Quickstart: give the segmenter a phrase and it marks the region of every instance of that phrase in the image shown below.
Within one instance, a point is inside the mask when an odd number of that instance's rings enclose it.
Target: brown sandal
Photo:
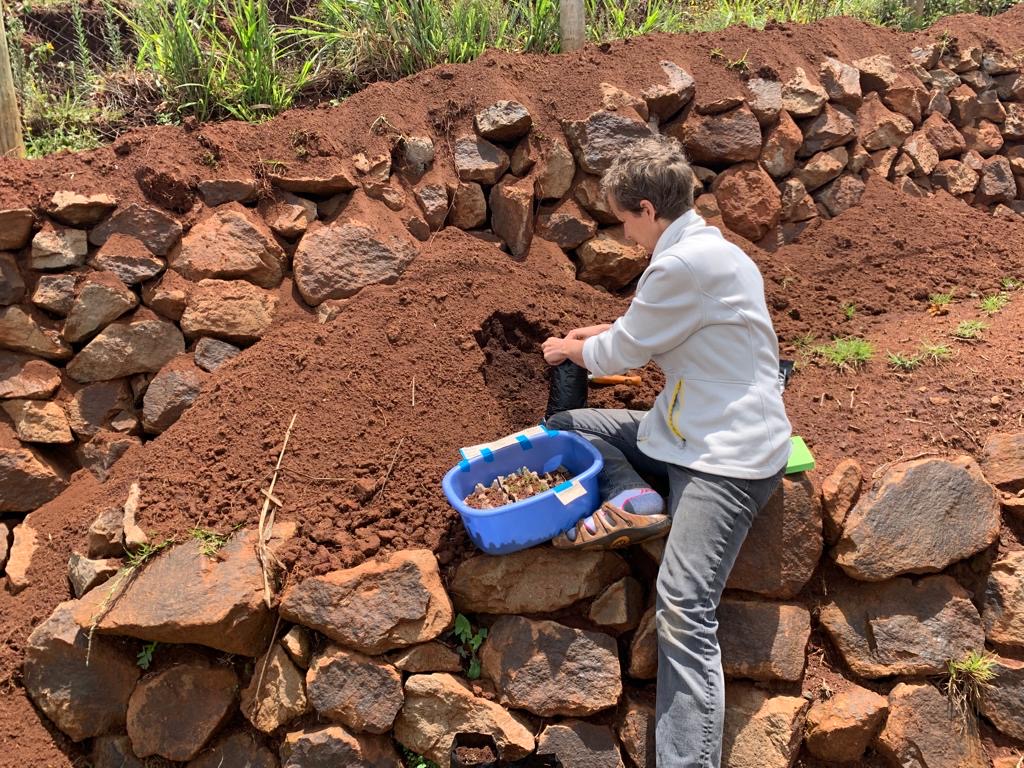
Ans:
[[[616,549],[666,535],[671,525],[671,520],[667,514],[640,515],[629,513],[609,503],[605,502],[593,516],[597,530],[591,533],[584,522],[585,518],[578,521],[575,527],[577,537],[572,541],[564,532],[552,539],[551,543],[555,548],[568,549]]]

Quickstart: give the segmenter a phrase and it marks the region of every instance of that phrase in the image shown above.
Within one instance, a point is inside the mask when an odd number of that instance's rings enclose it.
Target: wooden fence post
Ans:
[[[7,42],[2,0],[0,0],[0,156],[11,155],[22,158],[25,154],[20,117]]]
[[[585,21],[584,0],[560,0],[559,8],[560,14],[561,50],[563,52],[576,50],[582,47],[585,41]]]

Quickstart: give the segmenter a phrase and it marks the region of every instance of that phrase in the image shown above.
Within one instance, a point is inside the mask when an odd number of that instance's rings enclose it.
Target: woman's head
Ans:
[[[693,207],[693,172],[678,141],[669,137],[657,136],[637,142],[619,156],[602,176],[602,189],[612,211],[624,224],[626,236],[651,251],[667,225]]]

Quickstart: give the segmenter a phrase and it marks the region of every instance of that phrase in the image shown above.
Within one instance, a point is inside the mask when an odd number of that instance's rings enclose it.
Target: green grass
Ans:
[[[928,300],[930,305],[937,307],[947,307],[953,300],[955,292],[951,291],[946,293],[934,293],[929,296]]]
[[[984,690],[992,687],[993,682],[997,676],[995,655],[987,652],[970,651],[961,658],[947,661],[946,693],[952,707],[959,716],[964,727],[972,725],[978,715],[981,696]]]
[[[923,342],[921,348],[920,357],[924,360],[936,365],[951,358],[953,353],[952,349],[947,345],[940,345]]]
[[[902,372],[911,372],[920,366],[922,362],[922,358],[919,354],[911,355],[905,355],[891,352],[887,354],[887,359],[890,366],[895,369]]]
[[[1009,303],[1010,299],[1009,295],[1004,292],[1000,292],[983,297],[979,304],[979,308],[987,314],[992,315],[997,313],[1003,309]]]
[[[400,744],[403,762],[405,768],[438,768],[437,764],[405,747]]]
[[[972,340],[978,338],[981,332],[987,329],[988,325],[980,320],[966,320],[960,322],[956,327],[952,333],[955,338],[963,340]]]
[[[1001,286],[1004,291],[1012,291],[1021,289],[1024,285],[1024,281],[1011,276],[1001,278],[1000,283]]]
[[[847,321],[852,320],[856,314],[856,305],[852,303],[843,303],[840,308],[844,317]]]
[[[835,338],[831,344],[815,347],[813,351],[816,356],[823,359],[829,364],[839,370],[859,369],[873,357],[874,348],[870,341],[854,337]]]

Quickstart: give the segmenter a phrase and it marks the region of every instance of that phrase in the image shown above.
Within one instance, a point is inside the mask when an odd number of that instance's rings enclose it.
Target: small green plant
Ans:
[[[845,303],[841,305],[841,310],[846,320],[848,321],[853,319],[856,313],[856,305],[852,303]]]
[[[989,325],[979,320],[966,320],[959,323],[952,333],[954,337],[961,340],[972,340],[977,338]]]
[[[835,338],[831,344],[817,346],[813,351],[816,356],[824,359],[831,365],[839,370],[858,369],[871,359],[874,353],[874,348],[870,341],[854,337]]]
[[[952,357],[952,349],[947,345],[939,345],[926,342],[922,342],[920,357],[924,360],[936,365],[947,360]]]
[[[157,641],[153,641],[142,646],[141,650],[138,652],[136,664],[143,670],[148,670],[152,663],[154,653],[158,643]]]
[[[927,310],[929,314],[934,316],[947,314],[949,310],[949,306],[952,302],[954,297],[954,291],[946,293],[935,293],[930,295],[928,299],[929,305]]]
[[[209,530],[196,527],[190,533],[191,537],[199,543],[200,552],[207,557],[215,557],[220,549],[224,547],[228,540],[229,536]]]
[[[724,60],[726,59],[724,51],[722,48],[716,48],[709,50],[709,55],[712,60]]]
[[[400,744],[405,768],[438,768],[437,764],[421,755],[416,753]]]
[[[906,372],[910,372],[919,367],[922,361],[921,355],[917,354],[913,355],[906,355],[889,352],[887,358],[890,366],[899,371]]]
[[[740,58],[733,60],[727,60],[726,67],[731,70],[741,72],[745,72],[749,69],[747,58],[750,49],[746,49]]]
[[[812,332],[807,332],[807,333],[799,335],[793,338],[791,342],[796,350],[802,352],[806,352],[810,350],[816,338]]]
[[[1002,278],[1000,281],[1001,286],[1004,291],[1012,291],[1021,289],[1024,285],[1024,281],[1014,277],[1007,276]]]
[[[475,633],[468,618],[460,613],[456,618],[453,633],[456,639],[460,642],[461,646],[458,650],[459,655],[468,660],[467,677],[471,679],[477,679],[480,675],[480,661],[477,655],[477,651],[487,635],[487,628],[479,628]]]
[[[994,293],[983,298],[978,307],[987,314],[992,315],[997,313],[1003,309],[1009,302],[1010,298],[1008,294],[1004,292]]]
[[[978,713],[981,696],[984,690],[992,687],[992,682],[997,676],[995,655],[988,652],[969,651],[962,659],[947,661],[946,693],[952,707],[959,716],[964,727],[974,724]]]

